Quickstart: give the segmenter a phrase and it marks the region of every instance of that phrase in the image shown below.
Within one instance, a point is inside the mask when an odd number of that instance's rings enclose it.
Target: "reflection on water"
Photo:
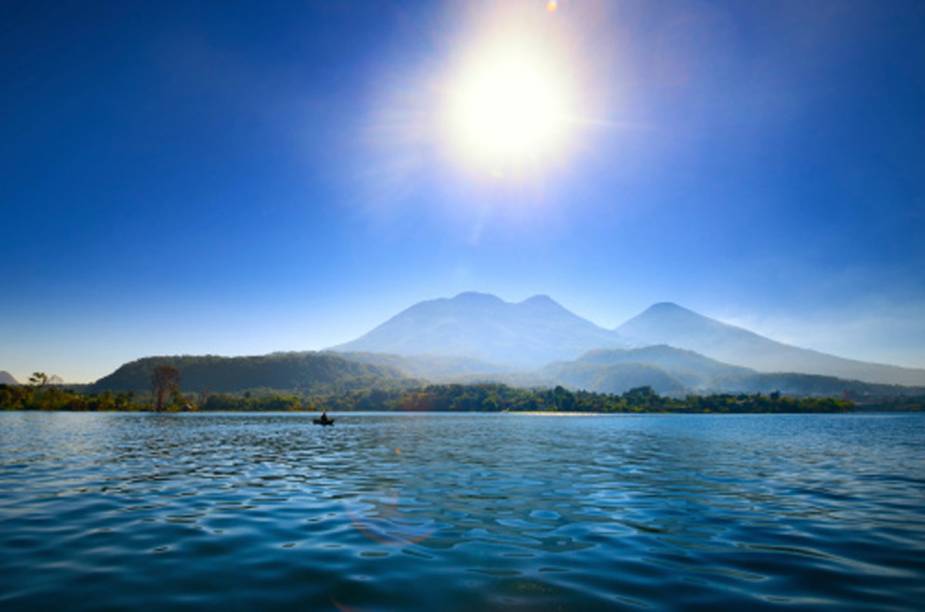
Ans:
[[[440,608],[444,609],[774,606],[920,607],[925,592],[925,415],[634,416],[551,418],[512,415],[340,414],[335,428],[312,427],[310,415],[177,415],[4,413],[0,415],[0,607],[139,608],[211,606],[234,609],[307,607],[339,609]]]

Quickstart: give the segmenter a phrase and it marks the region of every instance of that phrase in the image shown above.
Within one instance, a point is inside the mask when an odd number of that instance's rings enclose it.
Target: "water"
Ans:
[[[547,609],[809,607],[920,609],[925,598],[925,415],[814,415],[550,417],[496,414],[339,414],[335,428],[312,427],[309,414],[76,414],[0,413],[0,608],[144,609],[211,607],[225,610],[316,609]]]

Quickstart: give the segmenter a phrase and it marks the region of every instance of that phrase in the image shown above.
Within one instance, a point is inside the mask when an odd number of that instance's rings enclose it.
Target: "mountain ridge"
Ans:
[[[778,392],[789,395],[808,396],[846,396],[862,402],[885,397],[925,394],[925,388],[872,383],[829,376],[789,372],[767,373],[721,362],[692,351],[663,345],[657,345],[637,349],[593,351],[572,362],[551,364],[538,372],[536,381],[547,385],[560,384],[574,389],[610,393],[622,393],[636,386],[649,386],[664,395],[730,393],[738,394],[769,393]]]
[[[450,297],[417,302],[355,340],[327,349],[334,352],[400,355],[423,363],[423,356],[432,355],[441,359],[461,358],[509,369],[536,369],[552,363],[576,360],[585,353],[597,349],[625,349],[661,345],[688,350],[730,365],[748,368],[760,373],[790,373],[827,376],[876,384],[925,386],[925,370],[850,359],[784,343],[706,316],[672,302],[657,302],[614,329],[608,330],[570,311],[546,294],[535,295],[518,302],[507,302],[492,294],[469,291]],[[418,373],[428,371],[416,366]]]
[[[779,392],[801,395],[852,395],[857,397],[892,396],[925,392],[925,371],[854,361],[785,344],[705,316],[670,302],[658,302],[613,331],[599,326],[571,312],[547,295],[535,295],[519,302],[507,302],[489,293],[468,292],[413,304],[356,340],[320,352],[280,353],[250,357],[183,356],[146,358],[126,364],[91,386],[98,390],[147,390],[153,368],[163,363],[179,366],[184,390],[233,392],[255,388],[298,390],[339,390],[383,384],[495,382],[527,387],[560,385],[592,391],[619,393],[637,386],[651,386],[661,394]],[[892,382],[900,375],[905,386]],[[813,359],[823,364],[815,370]]]
[[[694,351],[708,357],[767,373],[785,372],[828,376],[879,384],[910,385],[925,385],[925,370],[850,359],[780,342],[743,328],[713,319],[671,302],[659,302],[614,329],[628,339],[645,344],[668,344],[675,347]]]
[[[537,367],[553,361],[572,359],[593,348],[612,348],[628,346],[620,334],[597,325],[573,313],[546,295],[536,295],[519,302],[507,302],[490,293],[464,292],[452,297],[417,302],[355,340],[329,348],[332,352],[383,353],[408,356],[427,355],[462,357],[499,365],[523,368]]]

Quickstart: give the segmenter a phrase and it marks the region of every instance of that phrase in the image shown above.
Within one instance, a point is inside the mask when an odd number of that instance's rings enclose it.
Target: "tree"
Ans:
[[[575,405],[575,399],[573,394],[560,385],[558,385],[553,390],[553,398],[556,410],[566,412],[573,410]]]
[[[630,389],[621,396],[633,407],[653,407],[661,400],[660,396],[649,386],[643,386]]]
[[[179,392],[180,378],[179,370],[175,367],[170,365],[160,365],[154,368],[151,378],[152,391],[155,401],[155,410],[159,411],[163,410],[165,397]]]
[[[48,381],[48,375],[42,372],[34,372],[29,378],[30,384],[40,387],[46,385]]]

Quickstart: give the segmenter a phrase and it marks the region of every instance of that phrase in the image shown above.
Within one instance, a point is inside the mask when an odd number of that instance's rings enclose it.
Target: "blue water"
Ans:
[[[920,610],[925,603],[925,415],[808,415],[550,417],[496,414],[338,414],[335,428],[312,427],[310,414],[81,414],[0,413],[0,609],[148,609],[209,607],[223,610],[318,609],[538,609],[835,607]]]

